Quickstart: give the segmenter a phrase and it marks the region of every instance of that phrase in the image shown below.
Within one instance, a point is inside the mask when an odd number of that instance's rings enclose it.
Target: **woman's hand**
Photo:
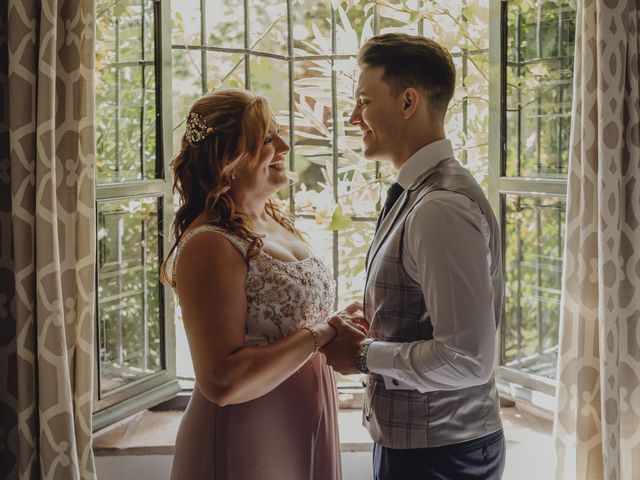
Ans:
[[[317,334],[319,342],[319,348],[322,348],[333,340],[337,334],[337,329],[326,320],[309,327]]]
[[[351,326],[357,329],[366,335],[368,335],[369,329],[369,325],[364,316],[363,307],[361,302],[353,302],[340,311],[330,316],[331,317],[338,316]]]
[[[336,327],[338,334],[336,338],[329,344],[321,349],[326,358],[327,362],[334,370],[344,374],[349,374],[360,373],[355,363],[355,356],[366,336],[361,329],[353,327],[338,315],[329,318],[329,323]]]

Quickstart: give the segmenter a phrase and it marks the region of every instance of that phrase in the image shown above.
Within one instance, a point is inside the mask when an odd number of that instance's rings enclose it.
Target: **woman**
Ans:
[[[171,479],[263,480],[341,479],[336,393],[333,374],[318,350],[333,339],[334,328],[325,321],[334,300],[334,284],[329,271],[316,257],[311,256],[299,233],[269,198],[288,183],[285,155],[291,150],[279,132],[266,100],[243,90],[223,90],[201,97],[191,108],[180,152],[173,162],[174,188],[181,200],[173,226],[175,254],[171,278],[163,265],[164,278],[174,286],[180,303],[196,377],[193,394],[178,431]]]

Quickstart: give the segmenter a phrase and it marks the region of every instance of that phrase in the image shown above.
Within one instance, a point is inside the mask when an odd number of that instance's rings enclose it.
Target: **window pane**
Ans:
[[[250,21],[249,30],[249,48],[260,51],[283,55],[288,55],[287,1],[278,0],[249,0],[249,17]]]
[[[295,78],[294,93],[295,121],[295,170],[297,174],[295,208],[297,214],[313,214],[330,208],[333,202],[332,187],[333,153],[332,142],[333,136],[331,128],[332,120],[332,65],[330,60],[314,60],[312,61],[296,61],[294,65]]]
[[[201,30],[201,17],[200,0],[180,0],[171,2],[172,16],[172,43],[180,45],[202,45]]]
[[[201,0],[182,0],[178,2],[172,2],[173,21],[172,26],[172,40],[175,45],[202,45],[202,28],[204,28],[205,44],[208,45],[229,48],[244,48],[245,44],[244,33],[244,7],[233,0],[205,0],[204,4],[205,20],[201,23],[202,13],[200,6]]]
[[[158,224],[158,199],[154,197],[106,201],[98,203],[98,333],[100,369],[100,390],[101,396],[128,383],[149,375],[162,369],[160,284],[158,275],[160,252]]]
[[[207,69],[207,91],[212,91],[221,88],[245,88],[245,66],[244,55],[227,53],[208,52],[206,55]]]
[[[148,44],[153,44],[153,2],[149,0],[120,0],[116,3],[112,0],[98,0],[96,6],[97,21],[96,26],[96,51],[98,63],[103,62],[108,63],[132,61],[136,61],[142,58],[143,46],[144,41],[146,60],[153,60],[153,48],[149,49]]]
[[[564,200],[557,197],[540,197],[507,195],[505,235],[506,244],[505,339],[503,347],[503,364],[555,379],[559,321],[565,210]]]
[[[381,3],[378,8],[378,26],[380,34],[400,32],[415,35],[419,34],[419,29],[418,25],[421,18],[419,7],[420,0],[407,0],[403,5],[393,4],[385,4]]]
[[[368,39],[372,37],[374,33],[374,18],[373,11],[369,2],[362,0],[352,0],[348,2],[341,2],[337,5],[336,16],[336,53],[343,54],[351,54],[356,55],[360,46]]]
[[[527,1],[510,1],[508,7],[507,62],[507,176],[563,177],[567,174],[571,106],[572,98],[573,39],[575,28],[575,10],[569,6],[569,2],[539,2],[535,5]]]
[[[363,299],[366,276],[364,261],[366,254],[373,236],[376,221],[354,221],[350,227],[339,231],[339,294],[338,305],[343,306],[354,301],[362,301]]]
[[[272,109],[282,126],[289,126],[289,71],[288,62],[265,57],[252,56],[250,61],[251,81],[251,90],[257,94],[265,96],[269,101]]]
[[[153,23],[154,16],[153,3],[147,0],[129,0],[117,2],[100,1],[97,5],[96,44],[96,143],[97,151],[96,166],[98,183],[156,178],[156,102],[155,67],[153,61],[154,30]]]
[[[205,23],[206,33],[206,44],[228,48],[244,48],[244,8],[242,3],[235,0],[206,0],[206,19]]]
[[[115,9],[118,15],[114,18],[116,34],[116,44],[118,51],[119,61],[123,62],[130,61],[137,61],[141,56],[142,50],[142,15],[140,1],[130,1],[116,2],[117,6]]]
[[[185,126],[184,122],[191,106],[197,98],[202,95],[203,89],[201,53],[193,50],[182,50],[174,49],[172,53],[172,73],[173,135],[173,150],[175,154],[179,151],[180,143],[185,130]]]
[[[314,0],[299,0],[292,3],[292,25],[293,31],[294,51],[296,56],[313,55],[326,55],[331,53],[331,2],[327,0],[318,1]]]

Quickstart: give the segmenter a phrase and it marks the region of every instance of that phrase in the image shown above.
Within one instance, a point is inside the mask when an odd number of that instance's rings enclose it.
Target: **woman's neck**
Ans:
[[[239,194],[235,191],[232,195],[233,201],[238,212],[246,216],[254,225],[268,221],[268,215],[266,212],[266,206],[268,199],[254,194]]]

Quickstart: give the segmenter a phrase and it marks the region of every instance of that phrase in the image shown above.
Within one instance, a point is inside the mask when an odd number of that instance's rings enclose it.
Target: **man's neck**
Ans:
[[[430,129],[429,131],[421,135],[417,135],[404,141],[399,143],[401,146],[400,150],[390,159],[396,170],[399,170],[406,161],[410,158],[418,151],[428,145],[437,141],[446,139],[444,129]]]

